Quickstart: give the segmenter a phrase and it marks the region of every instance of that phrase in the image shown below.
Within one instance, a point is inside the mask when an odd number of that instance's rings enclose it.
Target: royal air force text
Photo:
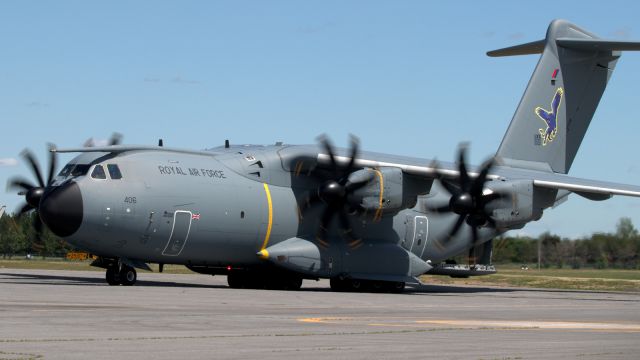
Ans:
[[[226,179],[226,177],[223,170],[218,170],[199,168],[187,168],[186,170],[180,167],[176,166],[170,166],[158,165],[159,174],[164,175],[192,176],[197,177],[204,177],[222,179]]]

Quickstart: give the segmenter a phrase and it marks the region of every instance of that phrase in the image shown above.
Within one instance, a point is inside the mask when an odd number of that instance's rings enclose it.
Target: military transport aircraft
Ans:
[[[136,268],[149,269],[147,263],[182,264],[199,273],[227,276],[230,287],[298,289],[304,279],[329,278],[333,291],[372,289],[399,291],[422,274],[491,274],[490,259],[493,237],[541,218],[544,210],[562,202],[570,192],[592,200],[605,200],[614,195],[640,196],[640,187],[568,177],[568,172],[622,50],[640,50],[640,42],[604,40],[562,19],[551,22],[544,40],[488,52],[488,56],[542,55],[496,154],[478,168],[467,165],[462,147],[454,164],[361,151],[354,137],[350,149],[335,149],[327,138],[321,138],[318,145],[229,145],[202,151],[153,146],[121,145],[116,137],[111,145],[64,149],[52,148],[46,183],[34,156],[28,151],[22,153],[37,178],[37,185],[18,177],[9,181],[10,188],[20,190],[27,200],[20,212],[37,211],[36,230],[46,227],[72,244],[99,257],[93,265],[106,268],[106,281],[112,285],[133,285],[136,280]],[[463,268],[440,265],[443,260],[469,252],[471,264]],[[80,153],[55,175],[57,153]]]

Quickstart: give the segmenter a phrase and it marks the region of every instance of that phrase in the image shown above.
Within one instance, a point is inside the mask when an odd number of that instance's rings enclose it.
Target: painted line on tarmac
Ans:
[[[298,322],[317,324],[361,325],[381,327],[405,327],[409,328],[446,326],[472,330],[571,330],[586,331],[621,332],[640,332],[640,324],[634,323],[602,322],[554,321],[522,320],[485,320],[433,319],[417,319],[378,317],[306,317],[297,319]]]

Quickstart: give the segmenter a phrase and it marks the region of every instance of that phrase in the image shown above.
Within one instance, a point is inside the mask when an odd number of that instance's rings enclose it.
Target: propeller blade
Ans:
[[[458,219],[450,231],[448,235],[448,239],[450,239],[454,237],[458,232],[462,226],[464,222],[466,216],[462,215],[458,217]]]
[[[35,187],[34,185],[33,185],[25,179],[20,177],[15,177],[11,179],[10,179],[8,183],[7,184],[7,189],[8,191],[13,190],[19,190],[28,191]]]
[[[345,185],[345,189],[347,193],[352,193],[366,186],[373,180],[373,176],[369,177],[369,178],[353,182],[349,182]]]
[[[483,195],[480,198],[481,205],[484,206],[496,200],[508,199],[510,198],[510,194],[500,193],[489,193],[491,194]]]
[[[56,148],[54,144],[50,143],[48,144],[49,156],[49,169],[47,181],[47,185],[49,185],[53,182],[53,178],[54,178],[57,165],[57,157],[56,153],[52,151]]]
[[[483,195],[482,198],[483,202],[486,204],[492,201],[502,199],[506,199],[510,197],[510,195],[509,194],[501,193],[494,192],[486,195]]]
[[[18,215],[21,215],[35,208],[26,202],[18,211]]]
[[[119,133],[115,132],[111,135],[108,145],[109,143],[109,146],[117,145],[121,144],[122,139],[123,135]]]
[[[440,182],[447,191],[453,196],[457,196],[461,194],[462,192],[462,190],[453,185],[449,182],[446,180],[441,180]]]
[[[487,180],[487,176],[494,164],[494,159],[492,158],[485,162],[478,176],[474,181],[470,190],[470,193],[475,196],[481,196],[484,185]]]
[[[41,237],[38,235],[41,235],[43,230],[43,225],[41,220],[39,216],[40,215],[36,213],[33,219],[33,226],[36,232],[38,240]]]
[[[345,212],[341,210],[338,214],[340,225],[342,229],[348,237],[352,240],[354,240],[353,234],[352,232],[353,230],[351,226],[350,222]]]
[[[461,190],[465,191],[469,189],[469,184],[470,180],[466,166],[465,156],[466,150],[466,146],[461,145],[459,148],[459,155],[458,164],[460,176],[460,180]]]
[[[21,154],[24,159],[29,163],[29,167],[36,177],[38,181],[39,186],[44,188],[46,186],[43,179],[42,175],[40,171],[40,167],[35,157],[32,152],[28,149],[25,149]]]
[[[358,156],[359,150],[359,140],[356,136],[352,135],[350,135],[351,147],[351,152],[350,156],[351,156],[350,160],[346,168],[346,172],[351,172],[354,168],[355,161]]]
[[[475,247],[475,246],[471,248],[470,247],[469,252],[468,259],[469,265],[474,266],[476,262]]]
[[[477,242],[479,237],[478,232],[478,230],[476,226],[471,226],[472,236],[472,245],[473,245],[472,249],[474,249],[475,245]]]
[[[326,237],[327,231],[333,216],[334,216],[334,212],[330,207],[326,207],[321,217],[320,223],[317,234],[317,239],[321,240],[322,241],[326,241]]]
[[[321,199],[317,192],[314,192],[307,196],[307,197],[303,205],[303,209],[305,210],[322,201],[321,200]]]
[[[427,210],[431,212],[438,213],[447,213],[452,211],[449,205],[447,203],[447,205],[431,208],[433,207],[427,207]]]
[[[429,167],[433,169],[435,176],[434,178],[436,179],[440,179],[441,177],[440,173],[439,172],[439,161],[438,163],[437,159],[433,159],[430,164]]]
[[[334,153],[333,148],[327,137],[323,137],[319,140],[328,154],[330,158],[334,174],[337,174],[338,170],[338,166],[336,162]]]

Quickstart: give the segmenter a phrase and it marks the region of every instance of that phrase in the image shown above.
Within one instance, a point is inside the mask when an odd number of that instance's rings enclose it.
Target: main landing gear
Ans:
[[[131,286],[135,284],[137,279],[137,273],[135,268],[129,266],[124,264],[118,265],[118,263],[111,263],[107,268],[105,277],[108,284],[112,286],[118,285]]]
[[[385,281],[364,280],[338,277],[330,278],[330,286],[333,292],[369,292],[392,293],[400,293],[405,289],[405,282]]]

